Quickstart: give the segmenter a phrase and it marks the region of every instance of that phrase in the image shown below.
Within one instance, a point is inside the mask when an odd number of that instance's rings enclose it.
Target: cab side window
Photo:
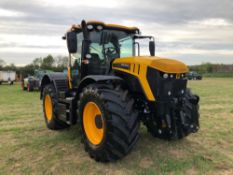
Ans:
[[[77,46],[77,52],[73,54],[71,54],[71,71],[72,81],[73,87],[77,87],[78,83],[79,78],[80,80],[81,72],[81,60],[82,46],[83,36],[82,32],[77,34],[77,41],[78,39]]]
[[[81,67],[81,58],[82,46],[83,36],[82,32],[80,33],[78,33],[77,36],[78,43],[77,44],[77,51],[76,53],[71,55],[71,64],[72,68],[76,69],[80,69]]]

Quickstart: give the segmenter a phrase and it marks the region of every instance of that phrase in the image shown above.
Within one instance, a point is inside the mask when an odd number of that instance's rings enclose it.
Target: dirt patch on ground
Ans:
[[[192,175],[197,175],[198,173],[198,171],[193,167],[189,169],[183,174]]]
[[[185,150],[173,149],[171,151],[170,149],[168,153],[172,156],[170,157],[174,157],[178,159],[183,158],[185,158],[187,155],[188,154],[183,151]]]
[[[140,161],[139,165],[140,167],[145,169],[148,168],[153,165],[153,162],[151,158],[147,157],[145,158],[144,158]]]
[[[209,175],[232,175],[233,174],[233,170],[222,170],[224,171],[219,171],[212,173],[214,172],[209,173]]]

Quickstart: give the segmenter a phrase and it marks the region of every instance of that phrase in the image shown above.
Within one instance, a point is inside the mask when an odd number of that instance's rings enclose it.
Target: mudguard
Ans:
[[[50,73],[52,74],[47,74],[43,76],[41,83],[41,90],[40,97],[42,100],[43,91],[44,87],[48,84],[53,83],[53,84],[55,88],[56,92],[63,91],[68,91],[68,82],[67,75],[63,73]],[[119,77],[111,75],[89,75],[87,76],[81,80],[78,86],[77,93],[78,95],[82,90],[83,88],[89,84],[97,82],[114,81],[123,81],[123,79]]]
[[[49,84],[52,83],[53,83],[53,84],[55,88],[56,92],[61,91],[67,91],[68,89],[68,84],[67,75],[64,73],[60,73],[60,72],[58,73],[53,73],[45,74],[42,79],[41,82],[40,94],[40,98],[42,99],[43,91],[44,87]]]
[[[113,81],[118,81],[122,82],[123,80],[123,79],[117,76],[111,75],[89,75],[87,76],[81,80],[81,82],[79,83],[77,92],[80,93],[84,87],[85,87],[89,84],[97,82]]]

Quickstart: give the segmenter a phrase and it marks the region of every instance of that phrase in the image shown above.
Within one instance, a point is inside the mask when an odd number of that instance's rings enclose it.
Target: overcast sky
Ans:
[[[156,56],[168,57],[178,59],[188,64],[199,64],[204,62],[221,63],[229,63],[233,64],[233,0],[97,0],[1,0],[0,3],[0,58],[5,60],[8,63],[14,63],[17,65],[24,65],[30,63],[35,57],[42,57],[48,54],[59,55],[67,55],[67,51],[65,43],[61,37],[71,24],[80,23],[82,19],[91,20],[99,20],[108,23],[115,23],[130,26],[136,26],[140,28],[143,34],[150,34],[155,36],[157,44]]]

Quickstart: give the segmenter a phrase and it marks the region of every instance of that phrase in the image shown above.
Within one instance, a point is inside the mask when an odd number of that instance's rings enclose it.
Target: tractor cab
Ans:
[[[91,22],[87,22],[83,21],[81,25],[73,25],[63,38],[67,40],[67,45],[70,56],[69,63],[68,75],[70,75],[70,80],[75,88],[78,86],[78,82],[84,77],[88,75],[107,75],[111,74],[112,64],[115,59],[125,57],[131,57],[140,55],[140,43],[137,41],[140,39],[150,39],[149,46],[150,55],[154,55],[155,49],[154,38],[151,36],[144,36],[140,35],[139,29],[135,27],[127,27],[119,25],[107,24],[100,22],[95,21]]]

